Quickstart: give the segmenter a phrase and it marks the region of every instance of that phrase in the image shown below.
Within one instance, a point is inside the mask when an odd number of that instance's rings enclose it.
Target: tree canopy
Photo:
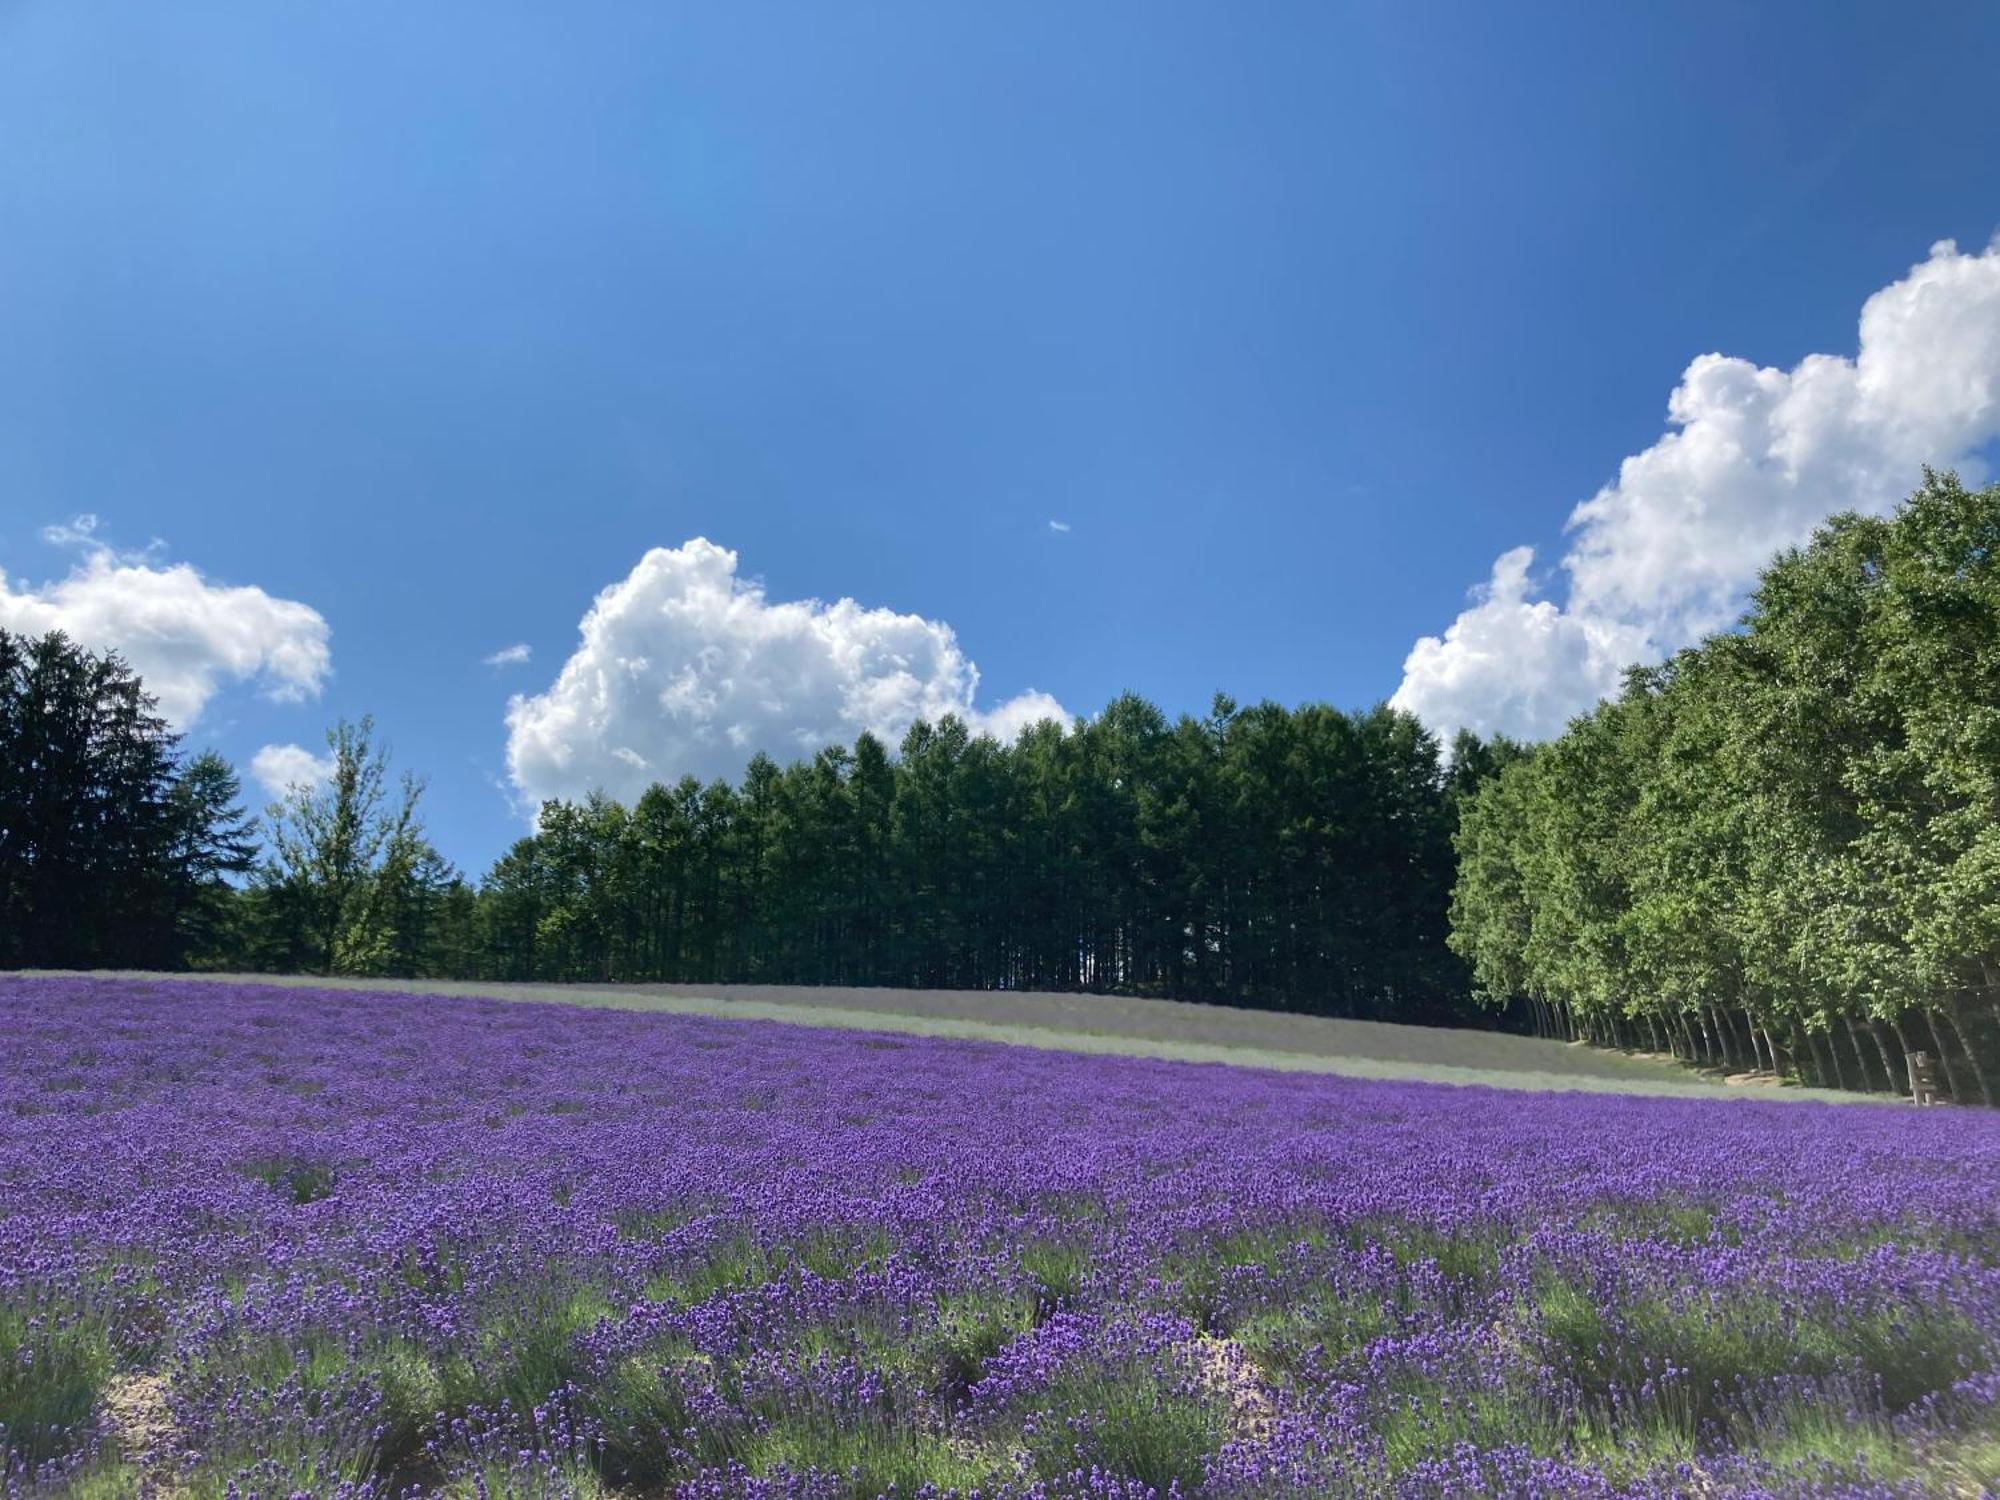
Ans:
[[[1441,1020],[1460,1008],[1466,980],[1444,941],[1455,801],[1478,777],[1470,760],[1447,776],[1435,740],[1411,717],[1382,707],[1358,713],[1216,701],[1207,717],[1170,722],[1154,705],[1127,694],[1087,723],[1033,725],[1012,745],[973,735],[956,717],[912,726],[894,757],[871,735],[784,768],[759,755],[737,785],[688,779],[648,789],[630,810],[603,798],[545,804],[535,830],[496,864],[481,887],[482,965],[493,978],[734,981],[1106,990],[1222,1000],[1349,1015]]]
[[[187,759],[136,675],[114,654],[91,654],[57,632],[33,640],[0,631],[0,966],[176,967],[199,959],[217,942],[228,877],[248,869],[252,855],[236,779],[226,764],[210,754]]]
[[[1545,1029],[1648,1044],[1731,1066],[1759,1066],[1845,1086],[1903,1088],[1907,1053],[1933,1053],[1955,1097],[1992,1102],[2000,1037],[2000,486],[1971,492],[1950,475],[1933,474],[1893,516],[1839,515],[1764,571],[1741,627],[1628,677],[1623,691],[1473,794],[1458,832],[1451,944],[1471,963],[1477,992],[1490,1002],[1528,997]]]

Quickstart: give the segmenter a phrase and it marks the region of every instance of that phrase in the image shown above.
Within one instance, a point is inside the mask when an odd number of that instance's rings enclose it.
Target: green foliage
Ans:
[[[70,1308],[43,1305],[0,1308],[0,1446],[0,1473],[11,1460],[32,1468],[87,1444],[98,1402],[112,1367],[110,1345],[102,1325]]]
[[[497,979],[876,984],[952,988],[1077,989],[1207,998],[1359,1016],[1438,1021],[1463,1014],[1464,970],[1443,945],[1457,803],[1517,749],[1470,742],[1448,776],[1435,743],[1407,714],[1218,703],[1209,718],[1174,722],[1130,694],[1087,723],[1033,725],[1011,746],[973,735],[956,717],[912,726],[895,758],[871,735],[784,768],[759,755],[736,787],[692,781],[648,789],[629,811],[601,797],[544,805],[535,835],[518,843],[489,872],[479,897],[481,971]]]
[[[593,1287],[565,1289],[552,1285],[538,1288],[526,1304],[480,1325],[465,1356],[447,1363],[440,1372],[445,1409],[494,1408],[505,1402],[516,1412],[531,1411],[552,1394],[585,1375],[588,1365],[578,1340],[613,1311],[603,1291]]]
[[[1031,1240],[1020,1248],[1017,1255],[1018,1264],[1034,1283],[1042,1306],[1046,1310],[1076,1299],[1091,1268],[1089,1246],[1076,1242],[1043,1238]]]
[[[251,1162],[245,1169],[248,1174],[274,1188],[297,1206],[315,1202],[332,1195],[337,1175],[333,1164],[324,1161],[295,1156],[286,1156]]]
[[[1262,1308],[1230,1329],[1231,1337],[1245,1348],[1260,1369],[1288,1376],[1307,1366],[1323,1368],[1364,1348],[1393,1329],[1395,1310],[1386,1299],[1372,1293],[1348,1295],[1328,1289],[1316,1289],[1281,1308]]]
[[[463,934],[448,931],[454,917],[462,924],[471,915],[461,881],[425,839],[417,811],[424,783],[408,773],[391,787],[388,751],[374,741],[372,721],[365,717],[357,723],[339,722],[327,735],[331,772],[323,783],[295,785],[266,814],[269,854],[257,877],[263,948],[275,967],[333,974],[415,974],[426,969],[439,948],[446,962],[464,962]]]
[[[57,632],[32,640],[0,631],[0,966],[106,966],[171,968],[212,957],[224,944],[231,900],[227,879],[247,869],[249,852],[237,781],[224,761],[207,753],[182,762],[179,741],[156,712],[156,703],[117,655],[88,654]]]
[[[1175,1485],[1182,1494],[1198,1493],[1207,1459],[1232,1436],[1228,1392],[1201,1389],[1189,1372],[1158,1360],[1147,1360],[1120,1370],[1091,1363],[1078,1370],[1057,1375],[1037,1401],[1037,1410],[1022,1440],[1037,1476],[1054,1482],[1077,1470],[1095,1467],[1133,1477],[1164,1495]]]
[[[1034,1326],[1038,1315],[1038,1300],[1008,1288],[994,1287],[957,1293],[941,1300],[926,1324],[921,1324],[913,1337],[913,1358],[935,1389],[948,1393],[962,1393],[977,1381],[986,1362],[1005,1345]]]
[[[1669,1299],[1643,1296],[1622,1302],[1610,1314],[1586,1292],[1552,1278],[1539,1287],[1535,1300],[1537,1327],[1554,1371],[1608,1405],[1615,1393],[1627,1401],[1643,1388],[1657,1389],[1666,1405],[1681,1414],[1689,1441],[1743,1409],[1743,1392],[1783,1375],[1820,1383],[1841,1378],[1867,1397],[1861,1404],[1901,1410],[1966,1378],[1991,1351],[1985,1338],[1965,1315],[1941,1306],[1885,1307],[1859,1312],[1830,1305],[1820,1310],[1787,1306],[1751,1287]]]
[[[782,1271],[782,1260],[771,1256],[755,1238],[746,1232],[726,1235],[689,1264],[658,1272],[646,1283],[647,1294],[652,1300],[690,1306],[698,1305],[721,1293],[747,1290],[776,1278]]]
[[[1728,1071],[1757,1068],[1824,1085],[1905,1088],[1903,1053],[1925,1050],[1941,1063],[1946,1090],[1960,1101],[1992,1103],[2000,1031],[2000,565],[2000,487],[1975,492],[1934,473],[1893,517],[1840,516],[1766,569],[1740,631],[1717,636],[1656,669],[1632,671],[1620,696],[1575,721],[1560,739],[1506,765],[1462,801],[1451,939],[1488,1003],[1526,1002],[1545,1032],[1664,1049]]]
[[[840,1477],[838,1493],[856,1500],[872,1500],[883,1495],[973,1494],[1011,1475],[1006,1455],[926,1432],[909,1423],[874,1419],[832,1423],[793,1419],[770,1423],[745,1444],[744,1463],[755,1474],[813,1472]]]

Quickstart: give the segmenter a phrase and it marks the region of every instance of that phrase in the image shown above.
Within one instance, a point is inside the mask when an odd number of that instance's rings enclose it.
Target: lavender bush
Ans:
[[[2000,1479],[2000,1118],[1964,1112],[1510,1093],[1036,1052],[976,1044],[437,998],[115,981],[0,980],[0,1486],[9,1494],[229,1496],[937,1496],[1982,1495]]]

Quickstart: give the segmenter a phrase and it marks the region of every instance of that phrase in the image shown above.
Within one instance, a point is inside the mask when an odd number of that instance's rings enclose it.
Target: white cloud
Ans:
[[[596,788],[628,800],[656,780],[737,775],[758,749],[784,762],[869,730],[895,744],[913,720],[957,714],[976,730],[1010,737],[1034,719],[1069,717],[1048,694],[1028,692],[986,711],[973,707],[978,675],[946,624],[852,601],[769,601],[761,584],[737,576],[738,554],[698,537],[677,548],[651,549],[626,578],[602,590],[581,623],[581,643],[546,692],[514,696],[508,710],[508,762],[513,785],[529,800],[584,794]]]
[[[177,727],[188,727],[225,682],[257,681],[271,697],[288,701],[316,695],[330,668],[327,622],[304,603],[277,598],[256,587],[213,584],[188,564],[161,565],[144,554],[121,554],[93,540],[96,518],[85,516],[44,532],[45,539],[86,549],[66,577],[37,586],[15,586],[0,571],[0,629],[33,636],[59,629],[90,650],[118,650],[158,699],[162,714]]]
[[[1051,531],[1057,533],[1069,533],[1072,529],[1071,524],[1065,521],[1050,519],[1048,525]]]
[[[88,547],[94,545],[94,535],[100,523],[99,517],[93,513],[80,513],[65,523],[53,523],[42,528],[40,535],[42,540],[51,546],[64,547]]]
[[[532,653],[529,645],[525,643],[518,643],[492,653],[483,659],[484,664],[490,667],[499,667],[524,664],[530,661]]]
[[[313,788],[328,780],[333,774],[335,763],[331,754],[316,755],[298,744],[266,744],[253,755],[250,766],[251,774],[273,799],[282,799],[292,787]]]
[[[1560,727],[1579,707],[1615,690],[1624,666],[1648,652],[1644,630],[1612,619],[1559,609],[1552,601],[1529,599],[1532,548],[1512,549],[1496,561],[1490,581],[1475,592],[1475,601],[1440,637],[1421,638],[1406,659],[1402,684],[1392,701],[1448,736],[1459,727],[1470,727],[1485,737],[1497,732],[1538,735]]]
[[[2000,240],[1981,254],[1965,254],[1945,240],[1903,279],[1873,294],[1862,308],[1856,357],[1814,354],[1785,371],[1714,353],[1694,359],[1668,401],[1669,430],[1652,446],[1623,460],[1616,480],[1574,508],[1566,528],[1573,538],[1561,564],[1569,580],[1565,603],[1530,597],[1525,547],[1502,555],[1490,583],[1441,637],[1424,637],[1410,651],[1394,702],[1446,736],[1460,726],[1545,737],[1615,687],[1624,664],[1661,657],[1732,621],[1759,569],[1780,549],[1803,542],[1826,516],[1843,510],[1885,511],[1917,485],[1923,464],[1957,468],[1970,482],[1984,474],[1979,450],[2000,435]]]

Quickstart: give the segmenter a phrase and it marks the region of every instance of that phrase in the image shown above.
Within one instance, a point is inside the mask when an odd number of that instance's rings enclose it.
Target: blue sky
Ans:
[[[1726,609],[1741,558],[1645,552],[1711,482],[1746,509],[1727,536],[1756,548],[1845,503],[1887,504],[1925,458],[1977,464],[1993,443],[1987,245],[2000,219],[1991,83],[2000,60],[2000,12],[1986,6],[891,5],[108,4],[0,0],[0,624],[60,623],[201,677],[189,731],[247,768],[262,746],[312,745],[333,716],[373,712],[401,762],[430,776],[429,825],[444,851],[477,873],[520,831],[522,795],[721,766],[757,743],[787,757],[861,714],[849,648],[910,667],[887,716],[976,691],[981,712],[1033,690],[1080,714],[1129,687],[1174,712],[1204,710],[1212,693],[1365,706],[1398,692],[1420,637],[1442,652],[1403,699],[1435,722],[1544,731],[1622,655],[1667,648]],[[1620,482],[1620,461],[1654,451],[1690,360],[1711,350],[1786,373],[1816,351],[1854,362],[1863,303],[1883,300],[1878,366],[1912,390],[1933,304],[1959,347],[1914,439],[1866,372],[1811,405],[1847,432],[1776,499],[1700,464]],[[1571,508],[1620,483],[1582,537],[1610,574],[1561,569]],[[557,692],[593,597],[616,584],[596,645]],[[1730,366],[1688,398],[1706,412],[1740,408]],[[640,683],[591,722],[586,699],[604,672]],[[720,700],[677,656],[738,663]],[[734,622],[706,657],[693,599]],[[851,597],[857,619],[772,606]],[[735,553],[733,565],[682,548],[699,536]],[[1544,678],[1493,685],[1528,656]],[[1525,621],[1545,656],[1506,644]]]

